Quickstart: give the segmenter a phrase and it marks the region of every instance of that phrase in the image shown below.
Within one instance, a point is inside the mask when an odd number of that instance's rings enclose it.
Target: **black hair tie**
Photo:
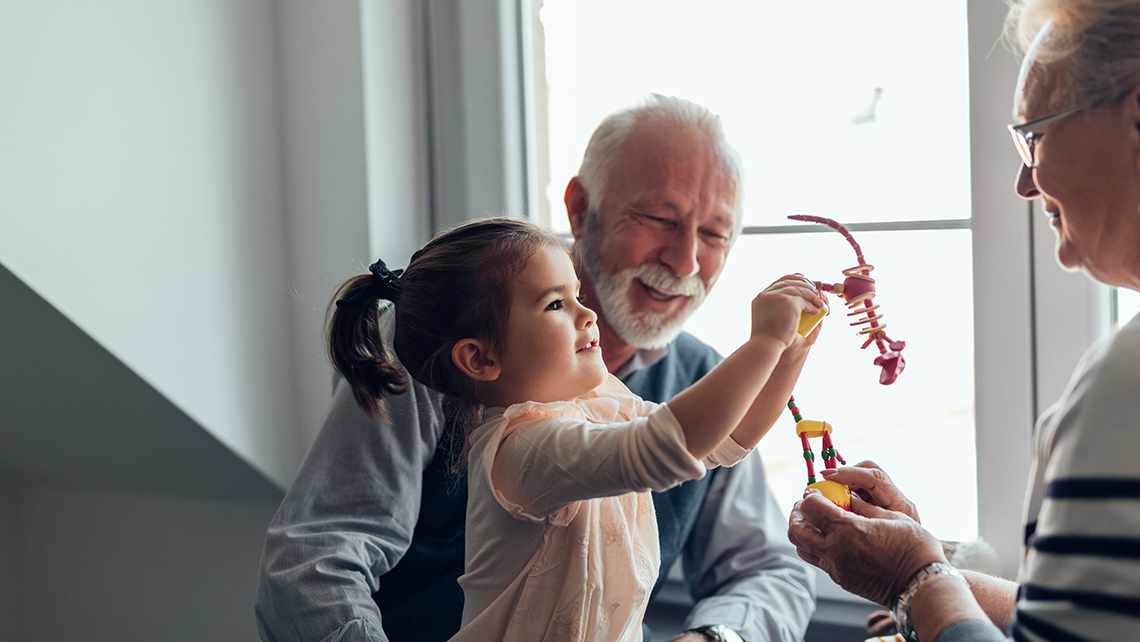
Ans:
[[[383,260],[379,259],[370,266],[369,270],[373,276],[371,283],[366,287],[359,289],[350,297],[335,301],[338,308],[351,307],[375,298],[395,301],[399,293],[399,279],[404,270],[389,270]]]

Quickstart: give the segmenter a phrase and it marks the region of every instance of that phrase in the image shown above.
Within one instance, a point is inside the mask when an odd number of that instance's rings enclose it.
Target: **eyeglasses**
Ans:
[[[1059,111],[1049,115],[1020,124],[1009,124],[1008,128],[1012,136],[1015,145],[1025,166],[1029,168],[1036,168],[1038,164],[1035,154],[1035,144],[1043,137],[1043,132],[1033,131],[1049,123],[1096,105],[1098,101],[1091,101]]]

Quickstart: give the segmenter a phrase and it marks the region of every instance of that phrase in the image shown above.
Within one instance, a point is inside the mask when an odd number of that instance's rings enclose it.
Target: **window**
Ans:
[[[843,302],[834,296],[832,314],[794,393],[804,417],[831,422],[837,448],[851,462],[870,458],[883,465],[920,506],[939,506],[924,515],[926,526],[945,539],[972,539],[978,532],[975,456],[973,296],[969,101],[966,6],[962,3],[855,2],[835,0],[806,4],[728,0],[700,7],[684,1],[544,0],[539,12],[541,54],[537,57],[545,125],[539,209],[555,230],[568,230],[561,193],[577,169],[591,130],[612,109],[635,103],[650,92],[675,95],[703,104],[719,114],[745,165],[745,229],[712,296],[686,328],[727,355],[747,337],[749,300],[772,280],[792,270],[829,283],[842,282],[842,269],[856,265],[855,254],[841,235],[825,227],[798,224],[785,218],[792,213],[833,217],[850,228],[870,261],[891,338],[906,340],[907,370],[892,387],[879,386],[874,346],[860,351],[861,341],[846,324]],[[806,472],[790,413],[760,445],[774,490],[786,510],[802,493]]]
[[[1140,310],[1140,293],[1132,290],[1124,289],[1115,289],[1113,303],[1114,309],[1113,320],[1116,325],[1123,326],[1135,317]]]
[[[1019,61],[998,44],[1007,5],[989,0],[918,4],[889,0],[824,0],[805,15],[794,3],[749,3],[733,0],[702,4],[635,0],[473,0],[461,3],[424,3],[431,131],[434,226],[495,212],[524,215],[566,230],[561,192],[576,169],[589,133],[604,114],[653,90],[687,96],[723,114],[748,170],[747,230],[702,315],[689,326],[725,350],[732,347],[731,328],[711,334],[699,325],[743,316],[743,311],[712,314],[715,305],[736,305],[731,287],[747,292],[772,280],[792,256],[817,280],[837,280],[836,270],[851,266],[850,251],[835,232],[783,226],[789,210],[830,216],[850,225],[872,263],[892,335],[907,341],[908,369],[893,387],[878,387],[870,357],[834,316],[812,360],[837,359],[838,384],[806,371],[796,396],[806,414],[836,423],[838,447],[851,459],[873,456],[899,477],[909,464],[928,465],[929,494],[922,497],[909,480],[898,480],[922,504],[925,523],[944,538],[964,537],[975,528],[969,521],[948,526],[932,522],[947,501],[977,504],[975,529],[997,548],[1005,577],[1016,576],[1024,531],[1021,514],[1028,475],[1031,428],[1038,412],[1056,399],[1085,348],[1111,326],[1113,309],[1122,319],[1140,307],[1136,293],[1121,291],[1115,300],[1108,289],[1058,269],[1051,253],[1054,241],[1037,204],[1027,204],[1010,189],[1018,159],[1006,131]],[[881,461],[903,438],[858,436],[855,423],[834,413],[827,400],[855,397],[851,389],[833,395],[822,387],[860,385],[892,398],[927,399],[933,414],[913,422],[941,432],[936,446]],[[972,380],[961,364],[973,369],[972,417],[943,394]],[[580,10],[605,12],[578,22],[579,33],[557,32],[556,14]],[[580,77],[566,76],[552,59],[558,46],[576,57]],[[917,390],[934,365],[946,387],[931,395]],[[794,151],[774,152],[783,134],[796,135]],[[765,52],[759,60],[729,51],[737,44]],[[786,462],[790,487],[804,482],[796,463]],[[906,413],[907,409],[862,400],[876,412]],[[639,67],[656,60],[668,62],[669,73]],[[572,92],[580,107],[571,110],[557,92]],[[875,121],[854,125],[862,116],[874,101]],[[680,15],[684,24],[670,33],[664,20]],[[761,251],[792,254],[752,263]],[[821,177],[817,183],[787,183],[805,176]],[[841,597],[823,582],[823,597]],[[735,107],[730,91],[744,95]],[[717,12],[736,8],[736,18]],[[972,449],[967,427],[975,425]]]

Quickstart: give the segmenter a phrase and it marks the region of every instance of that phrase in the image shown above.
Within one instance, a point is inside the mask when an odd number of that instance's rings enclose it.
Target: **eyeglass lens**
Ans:
[[[1034,142],[1031,138],[1027,138],[1023,133],[1017,130],[1011,130],[1011,134],[1015,145],[1024,164],[1026,166],[1031,168],[1035,166],[1034,149]]]

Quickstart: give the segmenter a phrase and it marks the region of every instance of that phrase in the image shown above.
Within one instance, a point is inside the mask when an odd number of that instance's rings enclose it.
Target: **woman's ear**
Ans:
[[[458,341],[453,347],[451,353],[452,361],[460,371],[472,379],[478,381],[492,381],[497,379],[501,372],[501,368],[494,360],[482,342],[476,339],[469,338]]]

